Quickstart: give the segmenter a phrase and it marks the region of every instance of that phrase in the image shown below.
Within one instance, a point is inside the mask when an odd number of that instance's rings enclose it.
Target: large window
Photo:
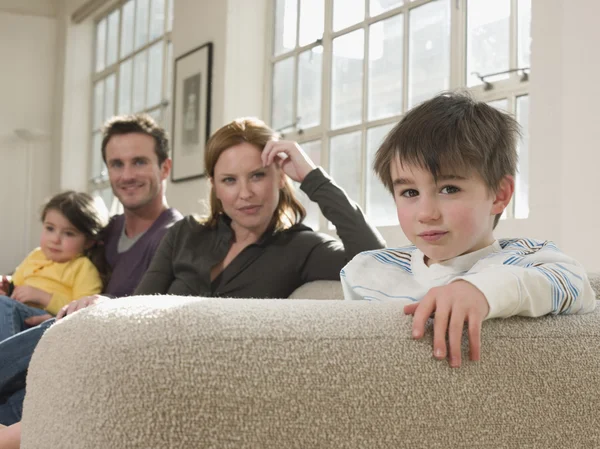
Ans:
[[[143,112],[148,113],[164,127],[168,128],[167,108],[171,93],[172,46],[170,40],[173,17],[173,0],[129,0],[121,2],[112,10],[98,19],[95,26],[96,35],[93,68],[92,117],[90,179],[90,190],[103,198],[109,208],[115,203],[101,155],[101,129],[104,122],[115,115]]]
[[[379,226],[396,225],[397,221],[392,198],[371,171],[374,154],[386,134],[408,109],[444,90],[466,87],[479,99],[514,114],[523,126],[524,136],[519,148],[520,164],[514,201],[504,216],[508,218],[528,218],[527,138],[530,40],[531,0],[272,0],[273,35],[270,60],[271,88],[269,95],[271,125],[290,139],[298,140],[316,162],[325,167],[352,198],[359,202],[372,222]],[[323,228],[327,224],[316,207],[310,207],[308,223]]]

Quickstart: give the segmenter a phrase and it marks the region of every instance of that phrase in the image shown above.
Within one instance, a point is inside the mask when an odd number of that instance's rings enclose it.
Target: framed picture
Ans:
[[[211,97],[212,71],[212,43],[207,43],[187,53],[176,58],[174,70],[174,89],[172,111],[172,155],[173,165],[171,173],[171,178],[173,182],[185,181],[201,177],[205,175],[204,158],[205,145],[210,133]]]

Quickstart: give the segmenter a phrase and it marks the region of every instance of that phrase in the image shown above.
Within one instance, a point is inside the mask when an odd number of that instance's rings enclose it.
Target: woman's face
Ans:
[[[265,231],[271,220],[278,204],[280,191],[284,184],[284,175],[276,163],[264,168],[261,158],[261,150],[252,144],[242,143],[226,149],[220,156],[215,165],[214,176],[211,180],[216,196],[221,202],[225,213],[232,219],[232,229],[243,229],[254,233],[261,234]]]

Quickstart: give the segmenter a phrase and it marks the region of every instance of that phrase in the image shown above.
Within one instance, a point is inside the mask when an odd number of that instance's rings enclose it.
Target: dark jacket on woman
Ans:
[[[337,229],[341,242],[327,235],[315,232],[301,223],[280,232],[266,231],[258,241],[248,246],[211,282],[210,276],[211,268],[223,260],[228,252],[234,236],[228,216],[222,215],[215,229],[210,229],[190,215],[172,226],[163,239],[148,270],[134,294],[165,294],[216,297],[286,298],[298,287],[307,282],[317,280],[339,280],[340,269],[357,254],[363,251],[384,248],[385,242],[376,229],[369,224],[361,210],[322,169],[317,168],[307,175],[300,187],[312,201],[318,204],[323,214]]]

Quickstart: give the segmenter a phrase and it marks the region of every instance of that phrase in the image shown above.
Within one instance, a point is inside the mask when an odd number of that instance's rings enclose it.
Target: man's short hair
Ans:
[[[507,175],[514,176],[517,169],[517,146],[520,135],[520,126],[513,117],[483,102],[477,101],[467,94],[449,92],[440,94],[410,110],[388,134],[376,154],[373,169],[389,191],[393,193],[393,182],[391,178],[391,165],[394,160],[399,160],[401,164],[416,166],[428,171],[436,180],[440,175],[449,173],[468,175],[474,171],[481,177],[490,192],[496,192],[502,179]]]
[[[165,130],[156,123],[152,117],[147,114],[136,114],[132,115],[123,115],[114,117],[108,120],[105,124],[102,131],[103,136],[101,149],[104,162],[106,163],[106,147],[111,137],[118,135],[122,135],[132,133],[141,133],[152,137],[155,141],[155,152],[158,159],[159,167],[169,156],[169,145],[168,136]]]

